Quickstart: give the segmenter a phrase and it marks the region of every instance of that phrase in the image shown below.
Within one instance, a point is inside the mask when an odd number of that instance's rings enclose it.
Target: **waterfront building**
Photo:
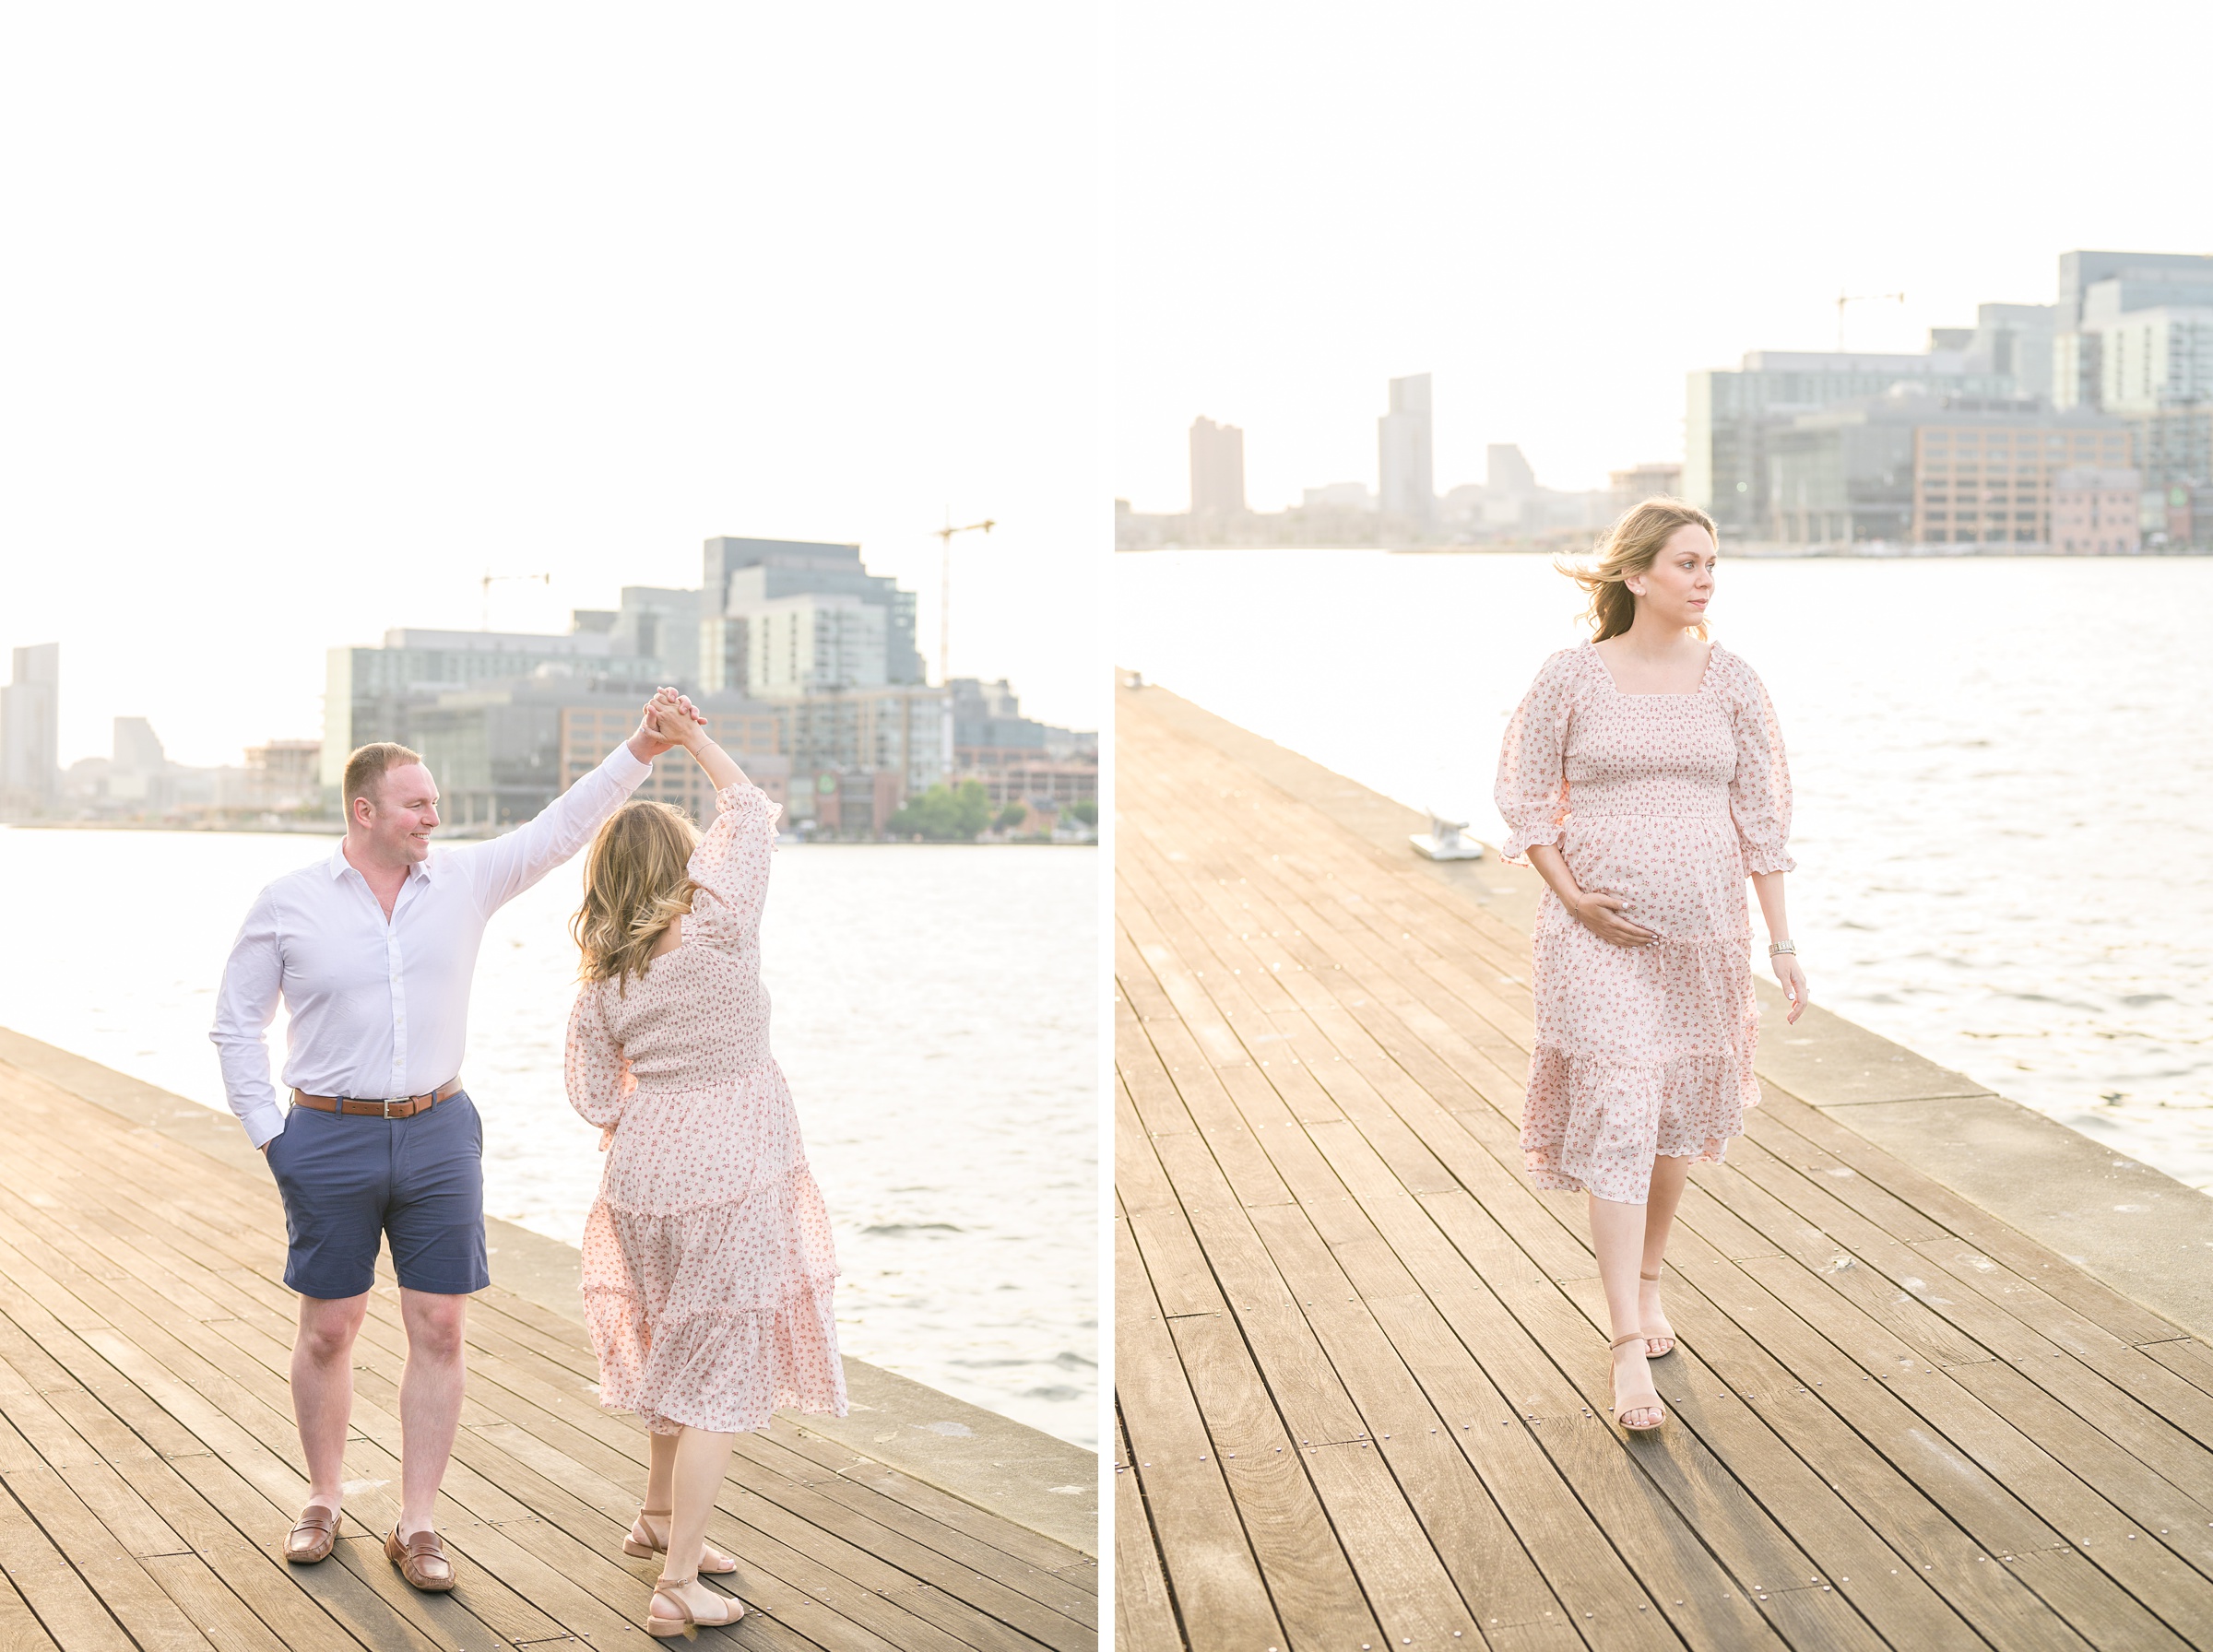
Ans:
[[[704,541],[696,687],[702,693],[745,688],[758,680],[750,651],[760,633],[751,622],[767,611],[763,606],[795,596],[847,597],[881,611],[882,663],[860,673],[864,680],[880,684],[921,684],[925,674],[916,642],[917,597],[889,577],[868,574],[858,545],[718,537]],[[832,628],[850,638],[874,627],[869,621],[839,622]]]
[[[11,682],[0,689],[0,812],[40,813],[56,807],[60,795],[60,767],[58,760],[59,643],[45,643],[14,648]]]
[[[1609,472],[1609,505],[1616,517],[1647,499],[1654,497],[1681,497],[1683,466],[1674,462],[1650,462]]]
[[[2136,469],[2072,468],[2057,472],[2051,480],[2051,541],[2054,549],[2072,554],[2135,554],[2142,548],[2142,478]]]
[[[707,734],[737,760],[744,773],[777,804],[789,806],[790,759],[781,750],[784,717],[781,710],[731,695],[715,695],[696,702],[707,719]],[[560,706],[557,735],[560,758],[559,790],[588,774],[637,728],[639,707],[633,700],[598,697],[589,701],[576,700]],[[679,748],[653,761],[649,775],[633,796],[670,804],[704,827],[716,815],[714,792],[698,762]]]
[[[983,784],[995,810],[1018,801],[1057,812],[1078,802],[1097,801],[1097,735],[1059,728],[1023,716],[1010,683],[964,678],[953,682],[953,783],[973,779]]]
[[[700,591],[678,588],[622,587],[620,608],[612,610],[573,610],[573,631],[609,635],[614,654],[658,660],[662,682],[691,689],[699,683]]]
[[[120,716],[113,719],[112,729],[111,774],[136,776],[143,779],[160,776],[169,765],[164,746],[147,718],[140,716]]]
[[[725,617],[727,655],[733,664],[742,662],[744,676],[724,685],[760,697],[787,698],[833,690],[885,686],[888,653],[885,608],[851,595],[809,593],[761,599],[731,597]]]
[[[1899,543],[2045,545],[2052,541],[2052,481],[2062,469],[2125,466],[2129,437],[2124,421],[2089,409],[2053,410],[2034,401],[1930,395],[1902,387],[1889,394],[1804,413],[1769,433],[1769,513],[1765,537],[1785,544]]]
[[[262,746],[250,748],[244,751],[247,807],[258,812],[283,814],[312,812],[320,807],[320,739],[272,739]]]
[[[1722,532],[1754,538],[1767,532],[1776,513],[1769,487],[1769,442],[1773,433],[1822,408],[1880,395],[1901,384],[1935,395],[2006,399],[2016,394],[2012,377],[1992,372],[1970,372],[1967,348],[1974,335],[1962,329],[1946,335],[1953,348],[1935,348],[1922,355],[1856,352],[1749,351],[1736,370],[1703,370],[1688,374],[1683,496],[1712,515]]]
[[[2200,486],[2213,483],[2213,398],[2195,406],[2169,407],[2124,415],[2133,433],[2133,464],[2144,473],[2147,489]]]
[[[2052,392],[2055,406],[2105,407],[2109,384],[2143,384],[2147,369],[2155,365],[2148,357],[2140,358],[2134,381],[2124,367],[2110,377],[2106,358],[2114,332],[2133,324],[2125,319],[2136,313],[2169,308],[2196,309],[2213,305],[2213,255],[2077,250],[2060,254]]]
[[[950,696],[946,689],[935,685],[904,684],[832,691],[778,703],[780,748],[789,763],[789,815],[794,827],[819,834],[871,836],[881,833],[902,803],[948,778],[952,764]]]
[[[1219,423],[1202,416],[1195,419],[1189,433],[1190,513],[1195,517],[1236,518],[1248,511],[1241,428]]]
[[[1420,526],[1428,524],[1435,514],[1431,376],[1426,372],[1389,381],[1389,411],[1379,419],[1379,494],[1381,514]]]
[[[1308,488],[1302,490],[1302,508],[1309,512],[1320,510],[1336,510],[1372,513],[1379,508],[1377,496],[1363,481],[1345,481]]]
[[[2124,421],[2085,408],[2015,412],[1964,405],[1917,423],[1915,430],[1913,539],[1930,544],[2054,545],[2053,487],[2061,474],[2074,470],[2117,471],[2127,467],[2130,439]]]
[[[2048,400],[2052,399],[2057,306],[2003,303],[1979,304],[1975,328],[1957,330],[1966,374],[1970,378],[2010,380],[2015,397]],[[1932,349],[1945,348],[1935,343],[1934,335],[1955,330],[1933,329]]]
[[[612,632],[527,633],[393,629],[380,647],[338,647],[327,650],[321,782],[328,799],[341,786],[345,759],[359,746],[382,739],[414,745],[409,738],[409,707],[433,702],[444,692],[540,676],[584,691],[600,684],[649,692],[664,679],[657,657],[616,653]]]

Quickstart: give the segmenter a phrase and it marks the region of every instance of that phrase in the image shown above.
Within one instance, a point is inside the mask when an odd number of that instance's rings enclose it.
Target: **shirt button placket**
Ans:
[[[406,1083],[408,1058],[403,961],[396,924],[387,936],[387,966],[392,1011],[392,1038],[393,1058],[386,1092],[388,1098],[408,1094]]]

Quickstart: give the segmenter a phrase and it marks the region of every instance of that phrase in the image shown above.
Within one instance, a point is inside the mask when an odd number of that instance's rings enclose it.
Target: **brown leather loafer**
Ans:
[[[341,1516],[337,1511],[319,1504],[311,1504],[303,1509],[285,1542],[284,1551],[286,1561],[295,1564],[309,1564],[324,1561],[332,1552]]]
[[[385,1541],[385,1555],[399,1569],[404,1578],[418,1591],[441,1592],[453,1589],[456,1581],[453,1564],[444,1552],[442,1541],[431,1528],[420,1531],[403,1541],[396,1525]]]

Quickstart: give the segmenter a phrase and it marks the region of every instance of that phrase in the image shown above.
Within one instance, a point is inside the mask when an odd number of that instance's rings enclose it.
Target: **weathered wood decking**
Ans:
[[[1155,713],[1145,690],[1117,696],[1117,1644],[1126,1651],[1354,1652],[1371,1647],[2172,1647],[2213,1645],[2213,1351],[1805,1103],[1772,1087],[1726,1165],[1695,1172],[1672,1247],[1667,1304],[1682,1347],[1652,1367],[1673,1415],[1663,1436],[1627,1441],[1608,1422],[1604,1315],[1578,1198],[1535,1194],[1521,1174],[1515,1131],[1530,1032],[1526,940],[1403,854],[1387,853]]]
[[[656,1646],[641,1628],[656,1565],[624,1559],[619,1544],[643,1488],[646,1437],[633,1420],[599,1410],[593,1354],[578,1325],[495,1287],[470,1307],[468,1400],[438,1518],[461,1579],[449,1596],[416,1595],[382,1555],[379,1537],[397,1510],[396,1385],[404,1351],[389,1269],[382,1275],[360,1343],[347,1518],[337,1553],[317,1567],[288,1568],[279,1545],[305,1489],[286,1381],[296,1300],[282,1285],[283,1221],[275,1189],[21,1070],[0,1063],[0,1648],[387,1648],[472,1652],[561,1645]],[[703,1631],[706,1644],[899,1651],[1095,1646],[1095,1569],[1082,1554],[779,1420],[764,1434],[741,1438],[709,1536],[741,1560],[734,1586],[751,1610],[737,1629]]]

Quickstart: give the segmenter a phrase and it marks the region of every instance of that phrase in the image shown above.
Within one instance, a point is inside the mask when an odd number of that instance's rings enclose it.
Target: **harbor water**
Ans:
[[[832,1210],[842,1272],[835,1304],[846,1351],[1093,1449],[1096,1449],[1096,850],[1076,847],[821,845],[778,851],[762,941],[775,1054],[791,1082],[811,1164]],[[294,835],[0,828],[0,1023],[214,1107],[225,1104],[208,1028],[223,960],[253,895],[274,876],[332,853],[337,839]],[[497,914],[486,936],[476,979],[465,1079],[485,1118],[487,1211],[562,1241],[576,1243],[600,1173],[598,1134],[571,1110],[562,1089],[562,1042],[576,966],[564,926],[578,899],[580,859],[556,871]],[[270,1041],[281,1061],[282,1014]]]
[[[1796,797],[1790,914],[1816,1000],[2191,1185],[2213,1191],[2213,561],[2202,559],[1733,560],[1723,551],[1710,629],[1763,676],[1786,733]],[[1469,822],[1492,844],[1503,833],[1490,795],[1503,724],[1546,655],[1584,637],[1579,591],[1540,556],[1204,550],[1117,556],[1118,665],[1390,796]]]

